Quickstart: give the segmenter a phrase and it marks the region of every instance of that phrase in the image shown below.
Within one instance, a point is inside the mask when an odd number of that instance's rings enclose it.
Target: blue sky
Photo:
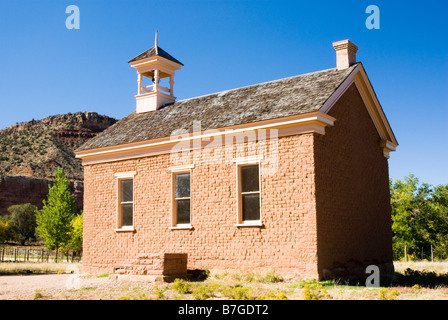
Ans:
[[[244,1],[166,0],[162,1],[88,0],[46,0],[32,1],[2,0],[0,4],[0,129],[16,123],[69,112],[92,111],[118,118],[124,117],[135,109],[136,73],[126,61],[153,46],[155,29],[159,30],[159,45],[186,65],[176,74],[174,92],[178,99],[183,99],[309,72],[335,67],[335,53],[331,42],[348,38],[358,45],[357,61],[362,61],[400,145],[389,160],[390,174],[393,179],[399,179],[412,172],[423,181],[434,185],[448,183],[448,97],[448,46],[446,17],[448,10],[448,2],[443,0],[413,1]],[[368,30],[365,25],[367,5],[377,5],[380,10],[380,29]],[[77,5],[80,11],[80,30],[66,28],[66,6]]]

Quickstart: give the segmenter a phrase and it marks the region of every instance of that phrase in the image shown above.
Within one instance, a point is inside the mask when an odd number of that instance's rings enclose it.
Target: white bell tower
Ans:
[[[173,93],[174,79],[175,71],[179,70],[183,65],[183,64],[158,46],[158,36],[156,30],[155,41],[155,45],[151,48],[129,61],[131,67],[136,68],[138,76],[138,93],[136,96],[136,112],[141,113],[158,110],[160,108],[165,105],[174,103],[176,99]],[[169,77],[169,87],[166,87],[159,85],[159,80]],[[151,79],[152,84],[147,86],[143,86],[143,77]]]

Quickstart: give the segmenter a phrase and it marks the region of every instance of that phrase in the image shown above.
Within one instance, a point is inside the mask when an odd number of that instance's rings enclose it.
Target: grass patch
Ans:
[[[95,290],[98,288],[96,287],[86,287],[82,288],[82,290],[87,291],[91,290]]]
[[[109,277],[109,273],[105,273],[98,275],[97,278],[108,278]]]

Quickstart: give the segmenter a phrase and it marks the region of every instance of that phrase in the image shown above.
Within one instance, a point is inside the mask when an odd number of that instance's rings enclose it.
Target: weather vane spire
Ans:
[[[158,32],[156,29],[155,38],[155,45],[154,45],[156,52],[157,55],[158,53]]]

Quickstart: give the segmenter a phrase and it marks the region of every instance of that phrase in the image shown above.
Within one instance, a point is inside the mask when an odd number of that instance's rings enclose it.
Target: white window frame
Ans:
[[[193,217],[192,212],[192,170],[194,167],[194,164],[189,165],[185,165],[167,168],[171,173],[171,226],[168,228],[172,230],[185,229],[192,229],[192,221]],[[175,198],[176,184],[176,174],[186,173],[190,174],[190,198]],[[176,201],[183,199],[190,199],[190,224],[177,224],[177,210]]]
[[[118,232],[134,231],[135,221],[135,179],[136,171],[130,171],[128,172],[123,172],[115,173],[117,189],[117,202],[116,223],[116,227],[115,231]],[[126,180],[130,180],[133,179],[133,185],[132,218],[132,226],[121,226],[122,216],[122,204],[132,203],[130,202],[121,202],[122,195],[121,188],[121,181]]]
[[[234,226],[241,227],[263,227],[262,218],[262,195],[261,172],[261,161],[264,157],[261,155],[255,155],[257,156],[252,156],[232,159],[236,166],[236,175],[237,197],[237,222]],[[255,192],[241,192],[241,167],[247,166],[251,166],[254,165],[258,165],[259,169],[259,191]],[[259,198],[260,216],[259,220],[243,220],[242,199],[242,194],[259,194]]]

